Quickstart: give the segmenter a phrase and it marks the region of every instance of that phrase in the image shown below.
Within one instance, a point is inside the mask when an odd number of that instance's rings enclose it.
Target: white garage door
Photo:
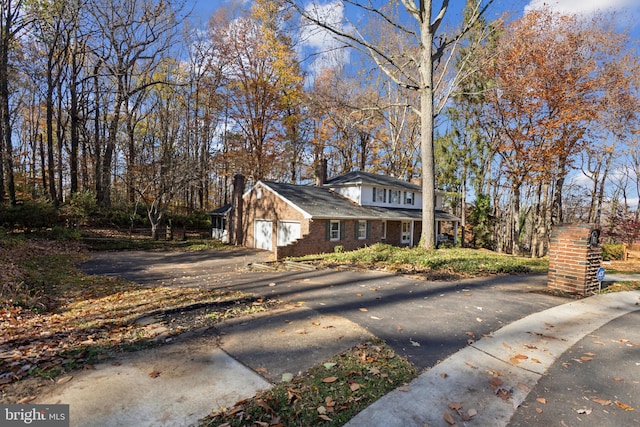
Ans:
[[[272,251],[272,238],[273,228],[272,221],[268,220],[255,220],[254,231],[255,248],[267,250]]]
[[[301,237],[301,227],[299,222],[289,221],[278,221],[277,236],[277,246],[285,246]]]

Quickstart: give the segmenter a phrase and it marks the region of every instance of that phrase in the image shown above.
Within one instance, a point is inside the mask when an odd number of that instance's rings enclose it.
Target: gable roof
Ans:
[[[384,187],[390,187],[413,191],[421,191],[421,187],[417,185],[392,177],[360,171],[353,171],[346,174],[335,177],[328,180],[325,185],[330,187],[333,186],[368,185]]]
[[[264,181],[260,181],[257,185],[263,185],[303,212],[307,217],[320,218],[333,218],[337,219],[346,218],[355,218],[372,219],[376,217],[368,208],[360,206],[325,187],[297,185]]]
[[[420,191],[420,187],[394,178],[358,171],[342,175],[330,180],[326,186],[302,185],[290,184],[266,181],[260,181],[250,190],[246,194],[261,186],[265,187],[308,218],[326,219],[401,220],[422,220],[422,211],[420,207],[414,208],[371,206],[362,206],[345,197],[331,190],[330,186],[345,186],[359,184],[364,184],[404,189],[414,191]],[[456,217],[443,211],[436,210],[435,215],[436,220],[459,221]]]

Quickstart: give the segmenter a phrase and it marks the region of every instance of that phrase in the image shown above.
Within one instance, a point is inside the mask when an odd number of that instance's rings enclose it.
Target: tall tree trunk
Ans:
[[[93,69],[94,81],[94,99],[95,97],[94,115],[94,173],[96,196],[98,203],[102,203],[104,196],[104,192],[102,184],[102,165],[101,156],[102,149],[101,126],[100,127],[101,119],[100,89],[99,80],[99,73],[101,66],[99,60]]]
[[[80,120],[78,112],[79,108],[78,93],[78,88],[79,84],[78,79],[79,67],[77,62],[78,58],[77,48],[74,46],[71,59],[71,68],[70,85],[69,89],[70,93],[70,153],[69,165],[70,169],[70,194],[72,195],[78,192],[78,160],[79,132]]]
[[[53,54],[51,51],[48,58],[47,75],[47,88],[45,104],[46,112],[46,124],[48,176],[49,192],[49,197],[52,202],[57,205],[58,203],[58,199],[56,193],[54,150],[53,138],[54,134],[53,123],[53,100],[54,88],[52,64],[53,60]]]
[[[0,146],[0,150],[2,156],[0,170],[0,192],[0,202],[4,200],[5,190],[5,174],[6,176],[6,185],[11,205],[16,205],[16,200],[13,164],[13,149],[11,135],[11,125],[9,99],[9,50],[13,41],[13,36],[12,32],[14,13],[17,13],[9,3],[3,11],[4,16],[0,17],[2,20],[2,31],[0,35]]]
[[[600,181],[597,201],[595,217],[593,222],[599,226],[600,228],[602,212],[602,208],[604,200],[604,193],[606,182],[608,175],[612,162],[613,156],[609,155],[606,162],[605,167],[602,178]]]
[[[435,169],[434,146],[434,109],[433,64],[432,60],[433,50],[433,37],[435,30],[431,22],[432,0],[421,1],[422,14],[421,33],[422,50],[419,67],[421,86],[419,90],[420,100],[421,135],[420,146],[422,169],[422,230],[420,245],[426,249],[435,249]],[[442,9],[446,10],[447,0],[443,4]]]

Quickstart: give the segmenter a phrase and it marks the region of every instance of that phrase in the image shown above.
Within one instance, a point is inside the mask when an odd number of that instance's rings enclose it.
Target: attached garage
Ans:
[[[270,251],[274,250],[273,249],[273,221],[269,220],[254,220],[254,247],[258,249],[262,249]]]
[[[301,226],[300,222],[296,221],[279,221],[277,229],[277,246],[285,246],[297,240],[301,237]]]

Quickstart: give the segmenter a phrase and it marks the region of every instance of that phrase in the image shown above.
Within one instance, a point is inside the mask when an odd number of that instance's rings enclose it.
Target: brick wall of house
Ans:
[[[327,240],[327,223],[331,220],[312,220],[309,225],[309,231],[308,235],[302,234],[302,239],[285,246],[277,247],[276,254],[276,259],[280,260],[288,257],[334,252],[336,247],[340,246],[346,251],[354,250],[359,248],[377,243],[381,241],[382,227],[382,221],[369,221],[370,225],[370,232],[366,239],[358,239],[355,234],[356,232],[357,220],[343,220],[345,224],[344,233],[340,240],[336,241]]]
[[[568,293],[586,296],[595,292],[598,288],[596,274],[602,259],[602,249],[600,245],[590,243],[591,233],[594,228],[594,224],[567,224],[554,226],[550,237],[549,256],[548,288]]]

